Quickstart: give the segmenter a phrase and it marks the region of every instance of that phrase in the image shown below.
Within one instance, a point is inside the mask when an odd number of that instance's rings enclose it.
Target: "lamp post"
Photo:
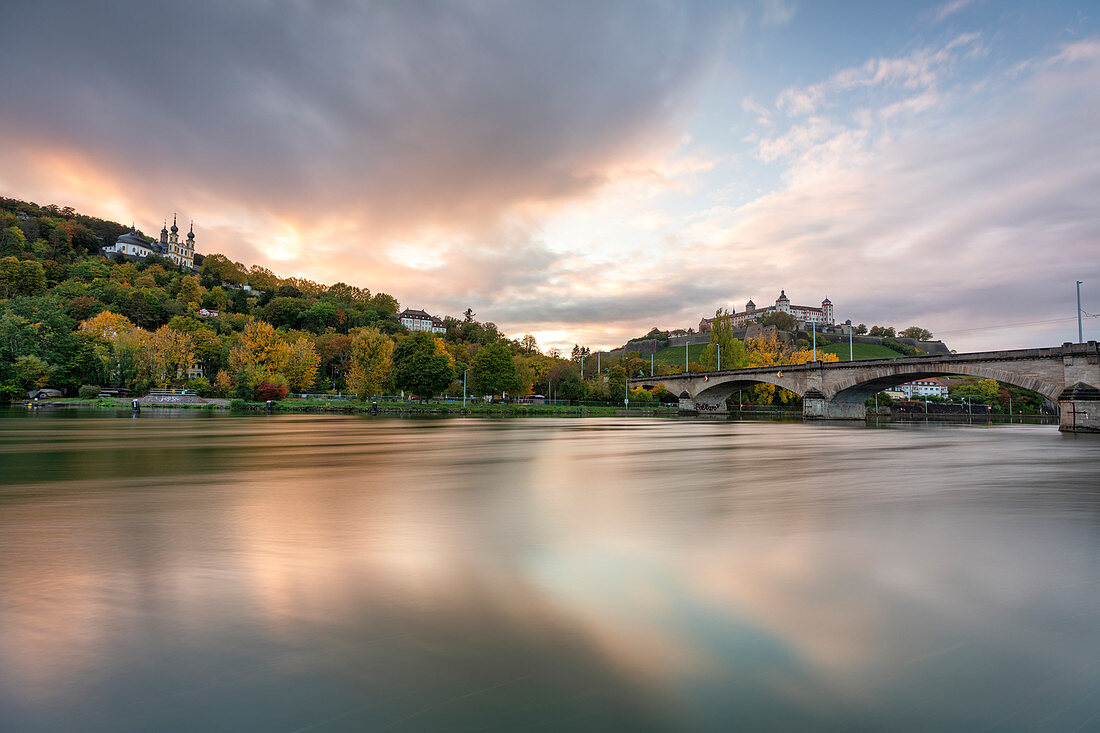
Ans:
[[[654,373],[654,353],[651,353],[651,365],[650,376],[652,377]]]
[[[717,350],[717,361],[718,371],[721,371],[721,347],[720,343],[716,342]]]
[[[854,360],[853,334],[853,329],[849,321],[849,329],[850,351],[850,361]]]
[[[685,367],[684,372],[685,374],[689,373],[689,344],[685,340]]]
[[[1076,281],[1077,307],[1077,317],[1079,329],[1079,338],[1078,343],[1083,343],[1082,313],[1081,309],[1080,286],[1084,281]]]
[[[813,361],[817,362],[816,361],[816,321],[811,321],[812,329],[813,357]]]
[[[469,369],[467,367],[464,371],[463,384],[463,409],[466,405],[467,395],[467,377]]]

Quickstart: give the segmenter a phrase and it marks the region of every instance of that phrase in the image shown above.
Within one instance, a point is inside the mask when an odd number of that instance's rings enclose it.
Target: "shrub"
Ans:
[[[882,339],[882,345],[908,356],[912,356],[920,354],[920,350],[914,347],[895,340],[891,338],[887,337]]]
[[[288,392],[287,385],[264,381],[256,388],[255,393],[256,398],[261,401],[269,401],[267,400],[279,401],[285,398]]]
[[[200,397],[209,397],[213,396],[213,391],[209,381],[203,377],[198,377],[188,381],[187,388],[195,391]]]
[[[230,409],[233,411],[243,411],[247,409],[246,400],[237,398],[239,399],[232,399],[230,402]]]
[[[0,403],[8,403],[16,399],[21,399],[26,397],[25,391],[20,386],[12,384],[0,384]]]
[[[78,396],[82,399],[93,399],[97,397],[101,390],[100,386],[96,385],[85,384],[80,387],[78,391]]]

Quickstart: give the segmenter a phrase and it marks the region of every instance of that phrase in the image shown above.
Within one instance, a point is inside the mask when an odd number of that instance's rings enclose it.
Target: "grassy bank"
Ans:
[[[676,367],[683,368],[684,364],[684,356],[685,348],[682,346],[674,346],[661,349],[654,353],[653,358],[654,365],[661,364]],[[690,362],[698,362],[704,349],[707,344],[696,344],[687,347]]]
[[[862,360],[899,358],[905,355],[879,344],[870,344],[854,343],[852,347],[852,355],[856,361]],[[818,351],[837,355],[841,361],[849,361],[849,345],[846,341],[826,346],[819,346]]]

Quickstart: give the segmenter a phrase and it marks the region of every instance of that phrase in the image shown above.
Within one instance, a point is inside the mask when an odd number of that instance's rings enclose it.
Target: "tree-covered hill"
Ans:
[[[323,284],[296,277],[282,277],[259,265],[246,266],[220,254],[196,255],[197,272],[178,267],[168,259],[153,255],[140,262],[100,252],[131,227],[79,214],[70,208],[0,198],[0,398],[15,399],[31,388],[51,386],[73,395],[81,388],[124,387],[140,394],[154,387],[190,387],[205,395],[257,398],[297,392],[342,390],[366,395],[399,390],[421,395],[460,391],[464,374],[471,393],[523,395],[535,390],[545,392],[571,363],[554,353],[541,354],[532,336],[509,342],[492,322],[478,322],[469,308],[461,318],[444,317],[446,334],[409,333],[396,318],[400,305],[394,296],[347,283]],[[574,390],[573,397],[600,396],[601,388]]]

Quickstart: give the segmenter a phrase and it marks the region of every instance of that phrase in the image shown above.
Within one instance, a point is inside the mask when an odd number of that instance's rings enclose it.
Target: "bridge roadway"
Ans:
[[[1072,432],[1100,432],[1100,350],[1096,341],[1078,344],[1066,343],[1060,347],[826,363],[819,361],[802,364],[635,378],[629,380],[630,386],[651,389],[659,384],[680,397],[680,410],[692,413],[721,413],[726,411],[726,399],[736,390],[764,382],[784,388],[802,397],[804,419],[866,419],[865,401],[876,393],[916,379],[952,375],[965,375],[989,378],[1037,392],[1060,405],[1060,430]]]

